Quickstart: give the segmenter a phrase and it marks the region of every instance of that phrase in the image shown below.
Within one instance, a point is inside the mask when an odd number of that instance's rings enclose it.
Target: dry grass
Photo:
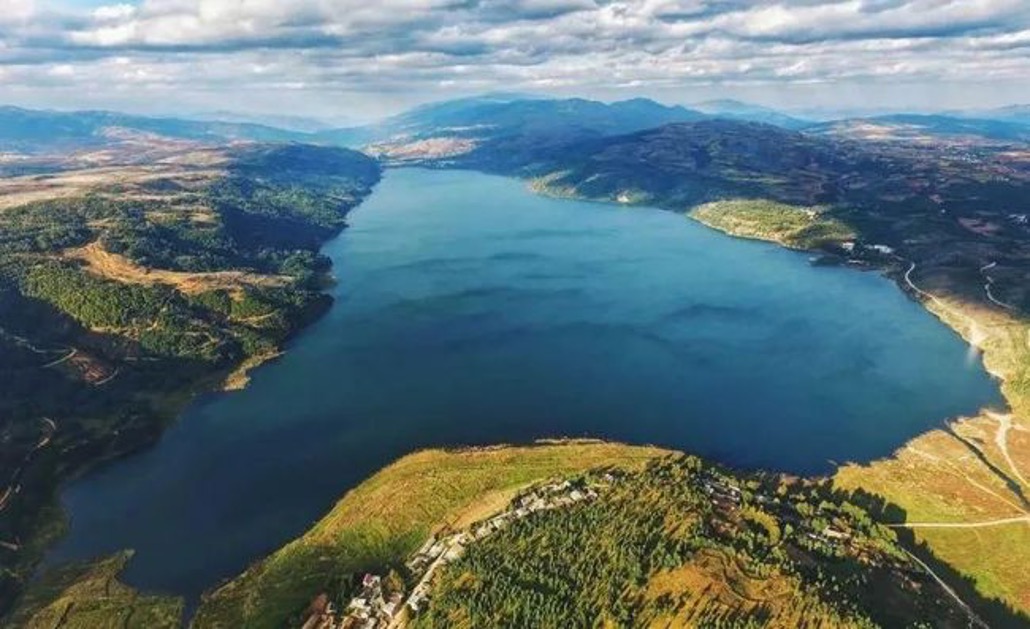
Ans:
[[[703,550],[688,564],[678,568],[659,572],[648,581],[645,597],[653,603],[663,597],[677,601],[677,612],[653,619],[648,624],[652,627],[682,628],[704,626],[705,619],[732,612],[745,617],[754,614],[763,615],[763,626],[782,629],[800,627],[819,618],[820,626],[830,627],[839,626],[830,622],[836,615],[827,613],[814,599],[799,603],[795,596],[799,586],[796,578],[783,574],[774,574],[764,578],[755,577],[740,570],[733,558],[719,551]]]
[[[204,147],[195,143],[154,141],[127,144],[95,153],[70,155],[50,164],[54,171],[47,174],[0,178],[0,210],[39,201],[67,199],[114,189],[119,199],[128,196],[143,198],[147,194],[140,189],[153,182],[174,179],[176,183],[188,189],[204,187],[225,174],[224,168],[229,159],[224,150]],[[171,195],[157,194],[164,200]]]
[[[775,242],[788,247],[806,249],[815,249],[827,243],[835,243],[853,239],[856,235],[851,228],[840,221],[825,214],[825,207],[799,207],[762,199],[730,199],[702,204],[690,210],[688,216],[710,227],[737,237]]]
[[[371,145],[364,149],[370,154],[400,162],[407,162],[428,159],[437,159],[462,155],[470,152],[478,146],[479,141],[475,139],[458,137],[435,137],[417,140],[399,139]]]
[[[103,278],[125,283],[148,285],[161,284],[171,286],[185,294],[196,294],[221,289],[235,292],[246,286],[279,287],[289,284],[292,279],[286,276],[267,275],[238,271],[200,272],[185,272],[145,268],[123,256],[106,251],[99,242],[93,242],[83,247],[66,250],[60,256],[65,259],[77,260],[83,263],[85,270]]]
[[[228,375],[222,385],[222,391],[237,391],[245,389],[249,385],[250,379],[250,373],[259,366],[282,355],[282,351],[277,351],[254,355],[245,360]]]

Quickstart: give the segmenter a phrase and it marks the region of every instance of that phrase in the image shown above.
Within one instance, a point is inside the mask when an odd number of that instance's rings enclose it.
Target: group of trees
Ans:
[[[709,469],[692,456],[665,459],[602,490],[598,499],[531,515],[470,546],[463,557],[445,568],[433,589],[429,606],[416,620],[417,626],[645,626],[652,622],[679,618],[700,626],[761,626],[773,618],[786,625],[801,619],[821,618],[832,626],[870,626],[902,617],[929,617],[941,612],[930,589],[906,590],[909,570],[889,552],[879,552],[886,539],[867,540],[878,528],[861,508],[819,486],[801,483],[787,485],[771,477],[735,477]],[[853,538],[839,547],[814,548],[801,541],[831,522]],[[713,475],[741,490],[741,503],[735,507],[706,493],[704,481]],[[907,599],[908,609],[888,609],[872,592]],[[797,512],[797,504],[812,508],[808,517]]]

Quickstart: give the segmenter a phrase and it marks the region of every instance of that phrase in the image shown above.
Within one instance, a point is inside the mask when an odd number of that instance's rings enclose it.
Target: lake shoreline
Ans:
[[[346,268],[351,276],[347,282],[347,292],[354,291],[354,293],[363,295],[363,299],[367,298],[368,294],[365,289],[370,286],[374,287],[378,285],[379,280],[378,277],[375,284],[363,284],[360,278],[353,278],[353,268],[358,261],[354,258],[350,257],[352,253],[350,246],[343,242],[338,238],[329,241],[322,246],[321,250],[323,253],[328,252],[326,248],[332,245],[339,248],[346,245],[346,250],[342,249],[334,252],[334,268],[343,268],[340,264],[341,259],[347,259],[351,261]],[[282,372],[283,369],[286,369],[282,364],[292,360],[296,360],[300,359],[295,352],[295,346],[286,347],[286,354],[277,360],[271,362],[263,366],[263,368],[255,372],[255,375],[265,374],[267,369],[269,374],[276,374]],[[586,208],[578,208],[574,206],[570,206],[571,216],[567,217],[570,222],[569,225],[572,230],[579,232],[581,228],[589,228],[589,223],[583,224],[581,221],[584,215],[582,213]],[[340,313],[337,311],[341,302],[346,302],[346,300],[340,300],[337,294],[338,298],[331,312],[336,312],[335,316],[324,316],[319,319],[319,325],[323,335],[328,333],[324,330],[332,329],[333,322],[339,319]],[[444,253],[446,257],[436,257],[432,256],[427,260],[434,265],[438,264],[441,260],[448,265],[458,264],[453,260],[458,260],[462,259],[459,255],[455,255],[454,247],[444,247],[440,253]],[[242,395],[250,395],[246,392],[253,392],[260,389],[262,394],[257,397],[262,398],[275,394],[275,389],[264,390],[269,382],[266,378],[275,378],[271,375],[261,379],[253,386],[248,388]],[[590,433],[602,436],[611,441],[626,441],[617,435],[608,435],[604,428],[600,425]],[[220,393],[213,393],[211,397],[215,406],[218,406],[221,400],[225,400],[238,399],[239,394],[227,395],[223,395]],[[555,428],[552,426],[547,433],[556,433],[575,434],[580,431],[563,429],[559,427]],[[794,263],[808,267],[799,260],[796,260],[796,256],[783,257],[783,260],[792,260],[782,263],[793,267]],[[503,436],[499,439],[488,440],[476,437],[474,442],[481,443],[495,443],[498,441],[511,441]],[[376,208],[381,210],[380,206],[384,203],[390,203],[376,197],[383,191],[377,187],[375,194],[369,199],[378,199]],[[403,258],[399,259],[390,259],[390,268],[398,266],[403,266],[405,260]],[[462,295],[467,294],[474,296],[487,293],[473,291],[466,288],[464,292],[460,291],[454,294]],[[362,331],[355,329],[351,326],[347,326],[350,335],[357,337],[362,337]],[[493,181],[488,184],[499,186],[508,189],[513,185],[509,183],[503,183],[499,181]],[[397,330],[388,330],[384,331],[385,338],[391,338],[391,334],[396,334],[404,328],[400,328]],[[610,218],[618,218],[618,214],[608,213],[610,216],[606,217],[604,212],[597,217],[607,220]],[[552,229],[554,225],[550,224],[549,218],[544,224],[537,226],[540,228]],[[710,452],[704,455],[715,460],[724,460],[724,459]],[[517,292],[507,296],[506,299],[521,299]],[[416,199],[423,202],[422,205],[427,201],[432,203],[432,198],[424,200],[419,196],[411,200],[414,202]],[[362,210],[372,212],[372,208],[366,203],[361,206]],[[417,229],[417,225],[405,223],[406,228],[409,230]],[[659,215],[664,216],[667,212],[652,212],[651,215],[654,218]],[[741,467],[743,463],[728,461],[729,464],[735,467]],[[554,233],[547,233],[543,234],[543,238],[554,238]],[[473,268],[479,269],[478,264],[482,264],[477,257]],[[760,468],[775,469],[775,466],[761,465]],[[632,236],[632,233],[625,233],[621,235],[627,239]],[[634,216],[632,223],[627,222],[624,224],[636,224],[638,219]],[[510,181],[514,181],[514,179],[509,177],[499,178],[500,181],[502,179]],[[422,445],[421,447],[432,447],[436,444],[434,443]],[[362,228],[358,230],[358,234],[363,233],[365,229],[363,225]],[[137,582],[135,576],[129,583],[143,583]],[[444,293],[445,298],[451,300],[451,295]],[[393,225],[393,233],[396,234],[397,225]],[[386,243],[372,243],[378,246],[380,245],[385,246]],[[446,175],[445,180],[452,179],[451,175]],[[324,504],[321,505],[320,513],[324,510]],[[657,222],[664,224],[664,218]],[[254,555],[250,555],[250,561],[254,559]],[[688,449],[685,445],[679,449]],[[425,188],[432,191],[432,184],[429,188]],[[754,468],[754,466],[748,465],[747,468]],[[345,456],[345,454],[341,453],[337,456]],[[210,588],[212,584],[209,584],[205,587]],[[650,443],[656,443],[659,440],[655,440]],[[147,590],[152,590],[153,588],[146,587]],[[412,298],[417,295],[408,295]],[[344,255],[348,256],[345,258],[340,257]],[[630,442],[633,443],[645,443],[643,442]],[[395,457],[390,454],[390,459]],[[405,177],[411,178],[410,174]],[[461,219],[464,220],[472,215]],[[138,556],[134,562],[139,560]],[[361,238],[368,238],[366,235]],[[389,174],[385,177],[389,179]],[[513,202],[518,200],[513,198]],[[420,237],[425,235],[420,233]],[[504,258],[510,260],[513,258]],[[495,290],[493,287],[489,290]],[[311,348],[308,348],[309,354]],[[371,213],[369,216],[374,217]],[[644,223],[650,222],[645,220]],[[687,244],[691,241],[688,239]],[[389,243],[395,242],[390,240]],[[410,451],[408,448],[405,452]],[[326,424],[318,424],[323,426]],[[401,302],[404,304],[408,302]],[[417,188],[420,190],[423,188]],[[516,208],[519,206],[516,204]],[[514,209],[512,211],[518,211]],[[632,390],[631,388],[626,390]],[[337,243],[337,245],[332,244]]]
[[[72,461],[68,468],[56,482],[44,513],[33,532],[34,536],[22,544],[22,548],[31,548],[31,554],[20,561],[27,569],[26,583],[38,579],[42,573],[54,567],[49,560],[50,554],[67,534],[72,524],[61,496],[69,485],[127,459],[158,446],[166,431],[178,421],[187,408],[208,396],[230,394],[244,389],[250,384],[250,373],[287,353],[289,344],[331,310],[333,301],[329,291],[332,287],[332,266],[322,272],[319,293],[321,297],[309,308],[298,312],[295,318],[288,320],[289,330],[276,351],[243,358],[236,364],[224,366],[200,375],[177,390],[161,396],[158,413],[154,415],[152,425],[133,439],[118,444],[118,448],[81,462]],[[375,192],[377,180],[357,203],[346,206],[341,215],[342,220]],[[322,251],[327,244],[340,236],[347,229],[344,224],[331,232],[320,244],[318,250]],[[0,613],[17,602],[17,596],[1,602]]]
[[[843,461],[829,477],[842,488],[869,490],[921,514],[925,519],[950,521],[956,515],[943,507],[954,500],[953,493],[964,489],[948,483],[933,485],[930,479],[955,472],[936,468],[926,457],[943,457],[953,439],[965,439],[996,432],[999,445],[1005,444],[1009,424],[1021,430],[1030,430],[1030,395],[1017,384],[1025,375],[1022,366],[1030,362],[1030,349],[1018,339],[1030,337],[1030,328],[1025,319],[983,304],[970,304],[954,298],[945,300],[916,286],[908,277],[916,265],[894,255],[880,260],[864,261],[862,267],[844,265],[855,270],[873,270],[894,283],[901,292],[932,315],[979,354],[978,361],[998,386],[1004,408],[988,406],[971,415],[942,417],[943,428],[934,428],[901,444],[892,455],[863,464]],[[956,541],[931,530],[915,530],[911,546],[928,560],[966,579],[979,577],[1007,584],[1008,589],[962,584],[964,591],[1002,601],[1025,614],[1030,610],[1030,591],[1018,589],[1020,581],[1014,573],[1000,578],[996,572],[1008,570],[1003,559],[970,560],[960,547],[971,540]],[[1022,473],[1017,461],[1025,462],[1030,454],[1024,451],[1013,456],[1003,446],[999,453],[981,452],[979,456],[988,468],[1004,470],[985,479],[999,484],[1016,503],[1030,486],[1025,480],[1030,471]],[[730,237],[771,243],[789,250],[826,253],[823,249],[800,246],[782,239],[735,232],[704,220],[689,209],[662,208],[685,216],[713,230]],[[964,522],[1011,516],[999,502],[986,514],[972,502],[959,509]],[[532,192],[563,198],[587,198],[566,187],[558,190],[548,190],[545,179],[530,180],[528,187]],[[939,506],[927,509],[912,494],[925,492]],[[919,471],[910,488],[897,479],[909,474],[913,466]],[[963,472],[971,478],[982,476],[982,470],[970,469],[965,462]],[[1016,512],[1012,526],[1018,526],[1028,511]],[[606,197],[603,202],[632,205]]]

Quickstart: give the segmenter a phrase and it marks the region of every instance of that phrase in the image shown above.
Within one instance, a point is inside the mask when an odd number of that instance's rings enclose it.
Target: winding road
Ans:
[[[1014,428],[1022,430],[1022,426],[1014,426],[1012,420],[1012,416],[1007,414],[1001,414],[987,411],[987,416],[998,421],[999,425],[998,429],[995,435],[995,442],[1013,474],[1023,486],[1030,487],[1030,483],[1025,479],[1009,453],[1007,436],[1009,431]]]
[[[912,272],[916,269],[916,263],[910,260],[910,266],[904,275],[904,279],[907,285],[915,292],[931,301],[941,309],[952,314],[956,314],[955,310],[947,305],[944,301],[940,299],[931,293],[920,288],[912,281],[911,276]],[[967,314],[960,312],[956,313],[967,321],[969,328],[969,343],[977,348],[989,336],[980,327],[976,320]]]
[[[991,289],[994,282],[993,278],[987,274],[987,271],[997,266],[997,261],[993,261],[978,269],[986,281],[984,288],[987,298],[993,303],[1007,310],[1015,310],[1016,308],[1011,305],[1001,301],[994,296]]]
[[[46,364],[41,367],[43,369],[50,368],[61,364],[72,358],[77,354],[78,350],[74,348],[72,348],[67,355]]]

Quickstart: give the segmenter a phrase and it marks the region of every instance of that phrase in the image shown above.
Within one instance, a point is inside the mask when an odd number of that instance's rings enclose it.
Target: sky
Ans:
[[[516,91],[611,100],[644,96],[684,104],[716,98],[735,98],[787,109],[910,109],[985,108],[1030,101],[1030,0],[632,0],[131,0],[0,0],[0,103],[63,109],[102,108],[162,114],[219,110],[318,117],[334,121],[374,119],[423,102],[494,91]]]

